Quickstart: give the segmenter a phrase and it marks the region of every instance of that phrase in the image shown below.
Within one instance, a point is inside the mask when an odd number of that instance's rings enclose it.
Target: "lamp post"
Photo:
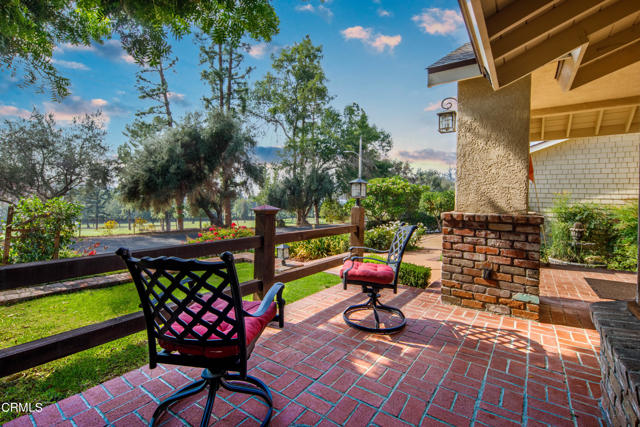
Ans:
[[[290,247],[286,244],[281,244],[277,246],[276,245],[276,250],[277,258],[281,259],[282,266],[286,266],[286,260],[289,259],[289,253]]]
[[[358,178],[354,180],[350,181],[351,197],[356,199],[356,205],[360,207],[360,200],[366,197],[366,191],[367,181],[362,179],[362,137],[360,137],[359,144],[359,150],[358,157],[359,155],[358,171]]]
[[[456,131],[456,116],[457,114],[455,109],[451,109],[453,106],[453,102],[457,103],[457,98],[449,97],[442,100],[441,106],[444,111],[437,113],[438,117],[438,131],[443,134],[446,133],[452,133]]]

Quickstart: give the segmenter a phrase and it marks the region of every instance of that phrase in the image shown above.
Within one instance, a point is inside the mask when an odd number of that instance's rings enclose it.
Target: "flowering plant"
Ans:
[[[189,243],[210,242],[218,240],[232,239],[237,238],[253,236],[253,231],[245,226],[240,226],[233,222],[229,228],[212,226],[207,230],[198,233],[198,237],[193,239],[188,239],[187,242]]]

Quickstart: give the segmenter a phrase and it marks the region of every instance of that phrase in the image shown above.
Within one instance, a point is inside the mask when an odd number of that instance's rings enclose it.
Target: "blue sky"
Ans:
[[[427,89],[425,67],[467,41],[467,35],[455,0],[412,1],[378,0],[330,0],[325,1],[275,0],[273,4],[280,19],[280,33],[268,44],[251,41],[252,49],[246,57],[246,64],[257,67],[252,74],[252,81],[261,78],[270,68],[272,54],[309,34],[313,43],[322,45],[324,54],[323,64],[335,107],[339,109],[354,101],[362,106],[376,125],[390,132],[394,141],[392,157],[410,161],[416,167],[446,169],[455,163],[455,134],[441,135],[437,132],[436,114],[441,98],[457,95],[454,83]],[[71,79],[71,95],[61,103],[52,102],[48,94],[39,94],[32,88],[19,88],[19,81],[4,70],[0,71],[0,119],[13,119],[18,116],[26,116],[33,107],[53,113],[62,125],[76,115],[101,109],[104,113],[108,144],[114,148],[125,141],[122,131],[125,125],[133,120],[135,111],[150,105],[138,99],[134,86],[137,67],[123,51],[118,40],[110,40],[103,44],[90,47],[60,46],[52,58],[63,74]],[[207,89],[200,79],[198,47],[191,36],[171,43],[179,59],[174,72],[168,75],[175,116],[179,117],[187,112],[202,109],[201,97]],[[261,146],[282,145],[283,137],[266,128],[258,140]]]

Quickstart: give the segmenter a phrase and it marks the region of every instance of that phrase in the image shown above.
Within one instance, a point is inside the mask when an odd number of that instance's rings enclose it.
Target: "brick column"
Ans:
[[[443,224],[442,302],[507,315],[537,320],[539,316],[539,280],[540,232],[544,217],[533,214],[521,215],[481,214],[450,212],[442,214]]]

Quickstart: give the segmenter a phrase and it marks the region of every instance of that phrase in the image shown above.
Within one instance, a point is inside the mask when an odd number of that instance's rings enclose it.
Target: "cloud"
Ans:
[[[189,101],[186,98],[185,94],[174,92],[168,92],[168,97],[169,99],[172,103],[185,106],[190,105]]]
[[[424,108],[424,111],[434,111],[439,109],[440,107],[440,102],[433,102],[428,105],[428,106]]]
[[[390,51],[401,42],[402,38],[400,35],[393,36],[379,35],[375,39],[370,45],[380,52],[383,52],[386,47],[388,47]]]
[[[454,33],[464,26],[464,22],[462,16],[458,11],[449,9],[430,8],[428,9],[423,9],[421,14],[413,16],[412,20],[421,28],[423,32],[433,35],[446,35]]]
[[[419,150],[402,150],[398,151],[398,156],[404,160],[413,161],[437,161],[449,164],[456,164],[456,153],[447,151],[426,148]]]
[[[324,18],[325,20],[330,21],[334,15],[332,11],[327,7],[321,4],[315,6],[310,3],[302,5],[295,6],[295,10],[299,12],[304,12],[313,13],[318,15]]]
[[[30,112],[24,109],[9,105],[0,105],[0,116],[5,117],[5,116],[26,118],[30,117]]]
[[[372,28],[365,28],[361,26],[353,26],[341,31],[341,33],[346,40],[355,39],[360,40],[365,44],[382,53],[387,47],[390,52],[402,41],[401,35],[392,36],[380,34],[374,34]]]
[[[266,43],[262,42],[257,44],[253,45],[250,46],[248,53],[251,57],[258,58],[262,58],[266,54],[268,49],[268,45]]]
[[[381,17],[389,17],[392,15],[390,11],[380,8],[377,11],[378,15]]]
[[[103,43],[95,43],[91,45],[74,45],[69,43],[65,43],[56,47],[55,52],[59,54],[63,54],[67,52],[91,52],[115,62],[123,61],[129,63],[133,63],[135,62],[131,56],[126,53],[119,40],[111,39],[113,40],[108,40]]]
[[[58,59],[52,59],[51,61],[52,63],[64,68],[74,69],[79,70],[89,70],[89,66],[88,68],[85,64],[79,62],[62,60]]]
[[[350,39],[355,39],[366,40],[370,39],[372,34],[372,30],[364,28],[361,26],[353,26],[355,27],[350,27],[342,31],[341,32],[345,39],[349,40]]]
[[[120,116],[126,114],[128,109],[118,103],[111,103],[104,99],[100,98],[95,98],[88,100],[84,99],[79,96],[71,96],[66,98],[60,103],[48,102],[44,102],[43,106],[46,112],[52,114],[57,122],[70,123],[76,117],[81,117],[87,114],[93,114],[98,110],[102,110],[102,119],[104,124],[108,124],[113,116]]]

